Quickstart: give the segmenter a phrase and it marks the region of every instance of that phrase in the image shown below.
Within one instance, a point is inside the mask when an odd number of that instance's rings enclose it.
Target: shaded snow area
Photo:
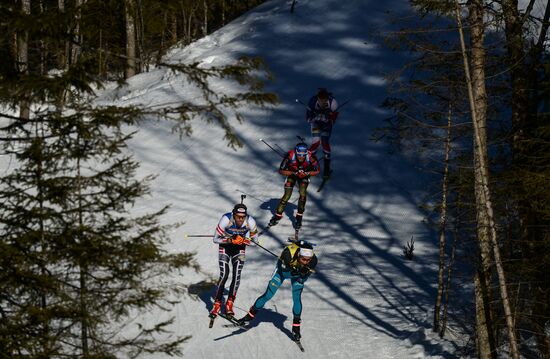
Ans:
[[[422,222],[423,215],[417,207],[425,179],[411,165],[397,156],[388,154],[386,146],[369,141],[373,129],[382,125],[387,115],[379,106],[387,95],[384,75],[398,68],[403,60],[383,47],[372,33],[384,30],[387,10],[399,11],[408,2],[395,0],[298,0],[295,14],[289,14],[291,1],[272,0],[247,13],[213,34],[184,48],[175,48],[166,55],[165,62],[200,62],[204,66],[228,64],[241,55],[264,57],[275,78],[267,90],[278,94],[282,103],[272,110],[244,109],[246,122],[233,124],[245,147],[234,151],[225,144],[222,130],[201,120],[194,120],[192,137],[180,139],[167,122],[146,120],[129,146],[142,165],[139,175],[157,174],[150,197],[138,203],[137,211],[150,212],[170,203],[170,209],[164,219],[165,223],[184,222],[172,235],[171,251],[194,251],[203,272],[184,272],[178,281],[192,288],[171,313],[177,318],[172,328],[177,335],[193,335],[183,347],[186,358],[454,358],[455,345],[432,334],[430,329],[437,271],[437,237]],[[245,202],[261,228],[265,227],[283,193],[283,177],[277,173],[281,158],[261,142],[260,138],[287,150],[297,143],[296,135],[309,136],[309,128],[304,119],[304,109],[295,99],[306,102],[318,87],[328,87],[340,102],[351,100],[341,112],[331,138],[333,176],[322,192],[316,193],[321,178],[312,179],[301,235],[314,243],[319,260],[317,271],[309,280],[303,293],[302,334],[303,354],[291,340],[292,302],[289,284],[285,282],[276,295],[257,316],[249,330],[224,327],[225,320],[219,317],[211,330],[208,325],[214,286],[201,284],[215,281],[218,276],[217,247],[210,238],[185,238],[186,234],[212,234],[222,214],[231,210],[242,194],[248,195]],[[123,105],[136,104],[159,107],[196,96],[181,78],[160,67],[131,78],[123,89],[109,89],[101,94],[100,102]],[[275,265],[275,258],[261,248],[250,246],[247,251],[240,289],[235,304],[236,317],[241,317],[265,289]],[[292,233],[298,195],[295,189],[282,221],[261,239],[261,244],[278,255]],[[405,261],[402,248],[413,235],[415,239],[415,261]],[[232,91],[231,84],[220,82],[215,87],[221,91]],[[158,318],[166,314],[151,313],[151,317]]]

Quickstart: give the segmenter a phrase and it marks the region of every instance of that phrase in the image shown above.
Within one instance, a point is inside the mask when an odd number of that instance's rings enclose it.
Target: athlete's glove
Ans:
[[[335,123],[337,118],[339,114],[339,112],[335,111],[331,112],[327,115],[328,119],[331,123]]]
[[[330,113],[331,112],[330,109],[326,108],[324,109],[317,109],[315,112],[316,115],[319,116],[327,117]]]
[[[300,170],[296,172],[296,176],[300,179],[306,178],[309,177],[309,172],[306,172],[302,170]]]
[[[244,244],[245,240],[246,239],[242,236],[237,234],[232,237],[232,239],[231,243],[235,245],[240,245]]]
[[[306,266],[300,265],[298,265],[291,268],[291,275],[293,276],[297,276],[304,277],[308,275],[310,271],[308,267]]]
[[[305,276],[309,274],[310,272],[310,271],[309,267],[305,266],[300,266],[298,269],[298,271],[300,275],[301,276]]]

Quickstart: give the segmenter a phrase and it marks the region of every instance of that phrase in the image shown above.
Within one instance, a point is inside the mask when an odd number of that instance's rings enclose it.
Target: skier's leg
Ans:
[[[302,216],[305,210],[306,200],[307,202],[307,188],[309,183],[309,179],[304,179],[299,182],[299,198],[298,202],[297,215],[298,215]]]
[[[332,130],[332,125],[328,125],[323,127],[320,133],[320,141],[322,146],[323,152],[323,177],[326,178],[330,175],[331,153],[330,139]]]
[[[255,316],[259,309],[263,308],[268,301],[273,297],[282,283],[285,279],[285,275],[282,271],[279,266],[277,266],[269,282],[265,292],[259,297],[256,300],[247,313],[244,317],[238,320],[242,324],[246,324],[250,322]],[[290,274],[286,274],[286,278],[290,278]]]
[[[302,307],[301,296],[304,286],[304,284],[297,278],[291,278],[292,295],[293,303],[293,312],[294,318],[300,318],[302,310]]]
[[[218,259],[220,271],[219,279],[217,285],[217,289],[214,298],[214,304],[212,309],[210,312],[210,317],[215,318],[218,314],[220,310],[224,291],[225,283],[228,277],[229,273],[229,256],[225,252],[224,248],[219,247],[219,255]]]
[[[235,298],[240,284],[241,273],[244,265],[245,257],[245,250],[240,250],[238,254],[236,254],[231,257],[232,271],[232,279],[229,290],[229,296]]]
[[[315,154],[318,148],[321,143],[320,132],[319,123],[314,121],[311,125],[311,129],[312,143],[310,147],[309,148],[310,151]]]
[[[256,312],[259,309],[263,308],[266,303],[273,297],[284,280],[284,277],[281,271],[277,269],[274,273],[268,284],[265,292],[261,296],[257,298],[253,306],[253,310]]]
[[[219,258],[218,258],[220,274],[219,275],[219,279],[217,285],[217,290],[214,298],[216,301],[221,300],[223,296],[224,288],[226,282],[229,275],[229,263],[230,259],[223,248],[220,248],[219,251]]]
[[[284,186],[284,194],[279,203],[276,210],[276,215],[281,216],[292,194],[294,185],[295,183],[295,179],[288,176]]]
[[[245,255],[245,250],[243,249],[236,252],[237,253],[232,253],[231,257],[232,275],[232,279],[229,290],[229,294],[227,300],[225,304],[225,312],[227,316],[234,316],[233,306],[240,283],[242,269],[244,265]]]
[[[301,317],[302,307],[301,296],[304,286],[303,281],[298,278],[291,278],[291,282],[293,303],[293,317],[292,332],[295,338],[295,339],[299,340],[301,337],[301,333],[300,329],[301,327]]]
[[[321,141],[323,150],[323,154],[324,154],[323,158],[326,159],[330,160],[331,154],[331,147],[329,141],[329,137],[327,136],[323,136],[322,138],[321,136]]]

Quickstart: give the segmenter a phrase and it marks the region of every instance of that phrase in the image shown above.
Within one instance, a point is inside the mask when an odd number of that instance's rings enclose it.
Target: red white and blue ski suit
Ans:
[[[232,270],[232,279],[229,290],[229,297],[235,298],[240,284],[241,273],[244,265],[246,247],[251,241],[256,241],[258,232],[255,219],[248,214],[242,225],[238,226],[233,217],[233,213],[230,212],[223,215],[218,224],[213,238],[213,242],[219,244],[219,252],[218,259],[220,272],[217,291],[214,300],[221,300],[223,296],[224,288],[229,275],[230,263]],[[245,238],[242,244],[238,245],[232,243],[232,238],[239,235]]]

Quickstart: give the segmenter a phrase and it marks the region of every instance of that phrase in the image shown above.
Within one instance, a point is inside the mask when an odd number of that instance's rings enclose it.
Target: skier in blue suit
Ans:
[[[299,340],[301,336],[300,331],[302,307],[301,296],[305,283],[317,264],[317,258],[310,244],[304,241],[288,245],[282,252],[277,262],[275,271],[270,280],[265,291],[255,302],[244,317],[238,320],[241,325],[247,325],[254,317],[259,309],[263,308],[268,301],[273,297],[285,279],[290,279],[292,291],[293,305],[293,317],[292,332],[296,340]]]

